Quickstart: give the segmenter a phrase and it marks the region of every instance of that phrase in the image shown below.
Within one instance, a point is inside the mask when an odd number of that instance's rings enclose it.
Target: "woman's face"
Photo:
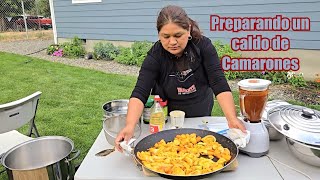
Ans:
[[[190,35],[190,31],[186,30],[179,26],[174,23],[168,23],[162,27],[158,35],[162,45],[168,52],[179,57],[181,56],[188,42],[188,38]]]

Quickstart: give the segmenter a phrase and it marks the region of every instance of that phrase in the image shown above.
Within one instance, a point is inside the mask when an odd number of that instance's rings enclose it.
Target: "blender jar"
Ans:
[[[244,120],[253,123],[261,122],[261,118],[268,98],[269,85],[271,84],[271,81],[262,79],[244,79],[246,80],[241,80],[238,84],[239,87],[240,105],[241,114],[244,116]]]

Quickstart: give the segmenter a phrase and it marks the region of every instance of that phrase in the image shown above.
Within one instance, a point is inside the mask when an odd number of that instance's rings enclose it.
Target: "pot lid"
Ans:
[[[294,105],[282,105],[271,109],[268,113],[268,119],[273,127],[278,131],[284,135],[298,141],[312,145],[320,145],[320,112],[315,110],[300,106]]]
[[[269,110],[270,110],[278,106],[287,105],[291,105],[291,104],[285,101],[281,100],[272,100],[267,102],[263,112],[262,117],[263,120],[267,120],[268,116],[267,118],[268,114]]]

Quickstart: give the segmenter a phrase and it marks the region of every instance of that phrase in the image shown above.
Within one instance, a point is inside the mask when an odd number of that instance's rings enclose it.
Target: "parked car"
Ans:
[[[44,29],[48,30],[46,29],[52,28],[52,20],[49,18],[45,18],[42,16],[25,16],[26,20],[27,28],[30,29],[40,29],[40,28]],[[19,30],[23,30],[25,27],[25,23],[23,17],[24,16],[15,16],[11,18],[10,23],[10,28]]]

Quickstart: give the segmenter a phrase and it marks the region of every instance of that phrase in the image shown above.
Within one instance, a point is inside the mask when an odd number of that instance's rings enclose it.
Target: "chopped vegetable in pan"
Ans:
[[[138,152],[137,156],[147,168],[159,173],[182,176],[206,174],[217,170],[222,168],[231,158],[230,151],[228,148],[224,148],[222,145],[217,142],[215,137],[211,135],[208,135],[202,138],[194,133],[192,134],[185,134],[177,135],[173,141],[166,143],[163,139],[150,148],[146,151]],[[217,161],[213,161],[217,159]]]

